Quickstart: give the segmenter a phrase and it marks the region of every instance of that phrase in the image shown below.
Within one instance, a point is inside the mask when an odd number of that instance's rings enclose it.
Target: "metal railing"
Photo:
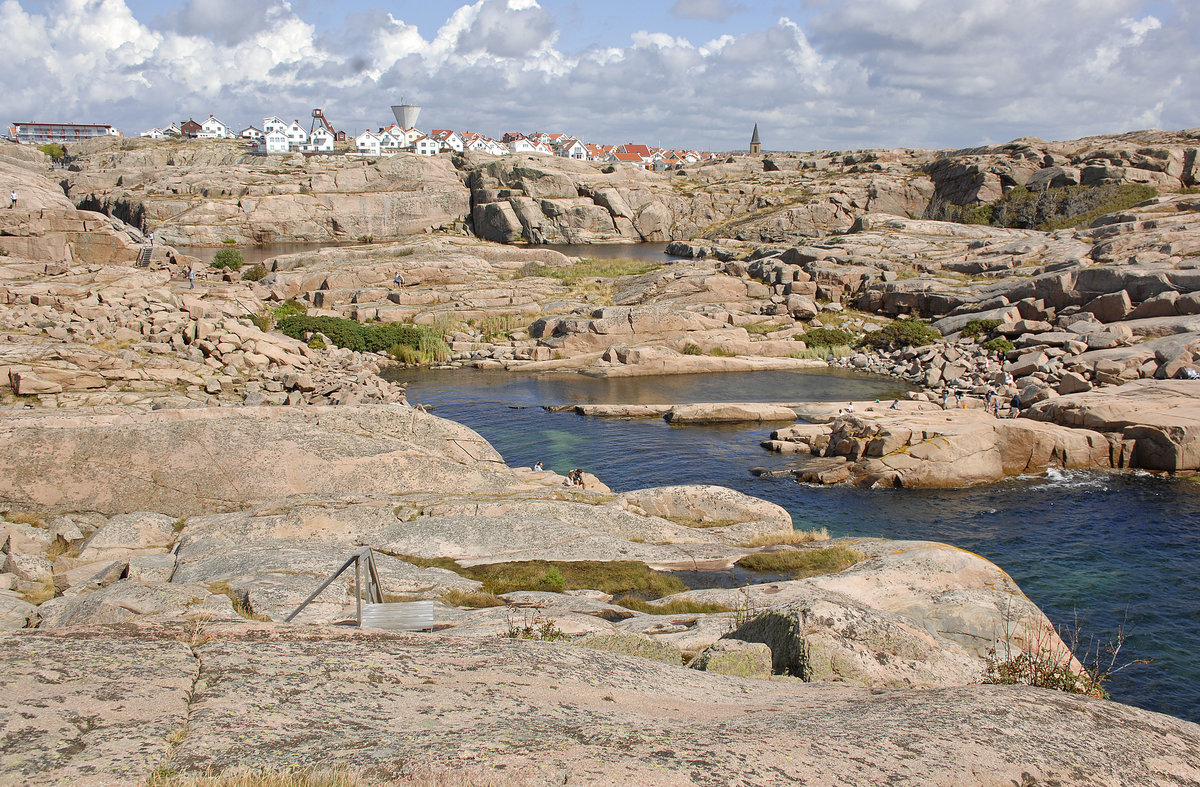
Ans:
[[[364,627],[364,606],[368,627],[407,630],[424,630],[433,628],[433,601],[427,601],[386,603],[371,547],[364,547],[347,560],[283,621],[290,622],[353,564],[355,568],[354,591],[356,610],[356,622],[359,627]]]

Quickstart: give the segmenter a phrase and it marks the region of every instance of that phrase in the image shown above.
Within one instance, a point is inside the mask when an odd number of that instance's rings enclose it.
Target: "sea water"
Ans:
[[[1004,568],[1059,627],[1076,632],[1081,646],[1103,649],[1122,632],[1127,636],[1115,666],[1127,665],[1108,684],[1114,700],[1200,722],[1200,483],[1140,473],[1051,472],[963,490],[881,490],[803,485],[789,479],[751,476],[750,467],[786,465],[792,458],[766,452],[759,445],[772,430],[761,426],[671,426],[661,419],[598,419],[543,411],[542,405],[577,403],[674,403],[716,401],[810,401],[888,400],[908,390],[901,382],[837,370],[603,379],[564,374],[530,376],[500,372],[419,372],[404,369],[395,378],[409,381],[409,401],[433,406],[435,413],[470,426],[490,441],[513,467],[539,462],[562,473],[576,466],[592,472],[615,491],[670,484],[707,483],[724,485],[782,505],[792,513],[797,529],[827,527],[833,536],[872,536],[943,541],[976,552]]]

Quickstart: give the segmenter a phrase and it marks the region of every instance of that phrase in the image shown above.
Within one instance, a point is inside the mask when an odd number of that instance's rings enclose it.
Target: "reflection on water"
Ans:
[[[631,258],[665,262],[674,259],[665,253],[667,243],[622,243],[618,244],[549,244],[527,247],[533,249],[549,249],[558,251],[568,256],[601,259],[622,259]],[[253,245],[236,245],[246,263],[253,264],[280,256],[305,252],[314,253],[324,248],[358,246],[364,245],[358,241],[331,241],[315,243],[292,243],[282,242]],[[181,254],[192,256],[207,262],[212,260],[214,254],[223,247],[188,246],[176,245],[174,249]]]
[[[662,262],[677,259],[666,254],[667,243],[663,242],[647,243],[589,244],[547,244],[529,247],[558,251],[566,256],[599,259],[642,259]]]
[[[345,242],[297,243],[271,243],[256,245],[240,245],[232,246],[240,251],[246,264],[254,264],[280,256],[305,252],[314,253],[324,248],[358,246],[363,244],[353,241]],[[180,246],[172,246],[178,253],[194,257],[210,263],[214,256],[222,247]]]
[[[765,452],[758,443],[770,436],[769,426],[671,426],[661,419],[598,419],[541,411],[540,405],[580,402],[677,403],[703,401],[886,400],[904,391],[895,381],[866,378],[847,372],[770,372],[604,380],[565,374],[532,377],[505,373],[405,371],[411,401],[432,405],[437,413],[477,429],[513,465],[530,465],[539,460],[559,472],[578,466],[593,472],[615,490],[685,483],[722,484],[787,507],[799,528],[829,527],[831,534],[939,540],[974,551],[1002,566],[1057,625],[1078,625],[1085,645],[1091,637],[1106,643],[1124,623],[1130,635],[1118,663],[1151,657],[1153,664],[1132,666],[1116,675],[1109,687],[1117,700],[1200,722],[1200,586],[1200,484],[1139,474],[1057,472],[964,490],[880,490],[802,485],[789,480],[752,477],[748,467],[786,465],[790,458]]]

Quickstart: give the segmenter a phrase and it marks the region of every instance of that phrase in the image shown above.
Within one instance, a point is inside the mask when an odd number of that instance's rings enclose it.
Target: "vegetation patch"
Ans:
[[[242,280],[247,281],[256,282],[261,280],[266,276],[268,272],[264,264],[258,263],[249,267],[246,271],[242,273]]]
[[[39,528],[47,528],[46,524],[41,518],[31,512],[19,511],[8,511],[3,513],[3,518],[9,522],[16,524],[23,524]]]
[[[214,255],[213,259],[210,264],[213,269],[222,269],[237,270],[241,268],[245,262],[241,251],[231,246],[227,246],[218,250]]]
[[[844,346],[852,345],[854,341],[854,335],[848,331],[836,328],[822,328],[809,329],[799,339],[810,347],[821,346],[825,347]]]
[[[541,641],[555,641],[570,640],[569,635],[559,629],[554,620],[527,613],[521,622],[509,617],[507,631],[502,635],[508,638]]]
[[[627,258],[621,259],[595,259],[587,258],[565,266],[549,266],[534,262],[526,263],[514,273],[514,278],[534,276],[558,279],[568,286],[573,285],[585,278],[610,278],[643,274],[662,267],[661,264],[652,261]]]
[[[763,336],[774,332],[780,330],[783,326],[776,324],[765,322],[755,323],[742,326],[747,333],[753,336]]]
[[[1002,352],[1006,353],[1011,351],[1016,348],[1012,341],[1005,337],[997,337],[988,341],[980,346],[985,350],[991,352]]]
[[[366,325],[346,318],[295,314],[279,320],[277,327],[283,334],[306,342],[314,334],[322,334],[336,346],[362,352],[386,352],[397,360],[406,363],[429,363],[449,360],[450,350],[442,333],[430,327],[399,323]]]
[[[977,319],[970,320],[962,330],[961,335],[962,338],[975,338],[984,334],[989,333],[1001,324],[1001,320],[991,319]]]
[[[661,604],[653,604],[641,599],[630,597],[615,599],[613,603],[641,613],[659,615],[707,614],[716,613],[733,612],[733,608],[721,604],[700,602],[684,599],[677,599]]]
[[[505,605],[505,601],[493,594],[475,591],[451,590],[442,595],[442,601],[451,606],[469,608],[489,608]]]
[[[451,558],[421,558],[405,555],[394,556],[423,568],[444,568],[483,583],[482,592],[497,595],[518,591],[544,591],[559,592],[578,589],[596,589],[614,596],[631,595],[645,599],[652,599],[687,591],[687,587],[681,580],[668,574],[651,570],[644,563],[633,561],[521,561],[487,564],[464,567]]]
[[[898,320],[879,330],[866,334],[860,341],[860,345],[879,350],[890,350],[911,346],[923,346],[935,343],[941,339],[941,334],[927,323],[916,318]]]
[[[829,540],[828,528],[822,527],[817,529],[807,530],[794,530],[790,532],[776,533],[759,536],[742,543],[741,546],[749,548],[806,543]]]
[[[776,574],[792,573],[796,579],[835,573],[863,560],[865,556],[856,550],[846,547],[837,546],[818,550],[801,550],[785,552],[761,553],[745,556],[737,561],[736,565],[751,571]]]
[[[51,158],[55,162],[62,162],[67,156],[66,149],[60,144],[52,143],[37,146],[37,149]]]

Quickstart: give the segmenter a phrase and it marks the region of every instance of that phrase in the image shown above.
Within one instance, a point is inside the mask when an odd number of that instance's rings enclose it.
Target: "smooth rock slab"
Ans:
[[[732,780],[747,784],[1034,784],[1184,784],[1200,780],[1200,725],[1110,702],[1031,688],[992,686],[870,692],[842,687],[734,678],[559,643],[454,639],[436,635],[214,624],[195,650],[200,663],[165,630],[91,631],[68,637],[22,632],[0,641],[0,653],[8,665],[0,695],[0,717],[13,745],[0,752],[0,780],[38,784],[55,779],[97,784],[99,772],[116,781],[144,781],[187,709],[188,727],[173,753],[172,766],[189,773],[316,766],[371,769],[372,781],[383,781],[415,763],[445,767],[502,766],[506,777],[545,783],[547,772],[580,784],[705,785]],[[71,740],[86,742],[91,761],[58,751]],[[29,721],[18,715],[30,699],[43,704]],[[98,727],[80,734],[74,719],[97,719]],[[197,676],[190,707],[184,696]]]
[[[31,784],[113,785],[142,783],[165,758],[167,736],[180,729],[187,720],[189,694],[200,665],[187,643],[164,637],[143,640],[129,636],[118,636],[102,630],[61,634],[10,635],[0,639],[0,738],[0,784]],[[186,640],[185,630],[177,632]]]

